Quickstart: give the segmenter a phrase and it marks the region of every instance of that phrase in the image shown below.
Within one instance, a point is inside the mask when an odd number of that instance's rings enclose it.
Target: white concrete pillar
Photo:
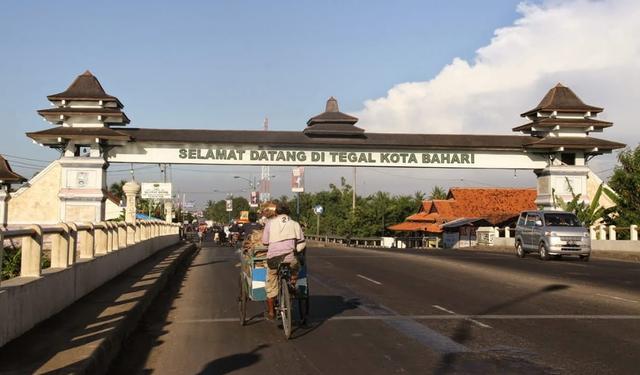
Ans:
[[[110,222],[112,235],[111,239],[112,241],[111,245],[112,251],[115,251],[119,249],[119,236],[118,227],[117,223]]]
[[[599,227],[599,240],[605,240],[607,239],[606,232],[606,227],[604,224],[600,224]]]
[[[33,225],[27,228],[31,230],[35,233],[22,239],[21,254],[21,268],[20,277],[41,277],[41,266],[43,238],[42,228],[38,225]]]
[[[504,233],[505,233],[504,237],[506,238],[510,238],[510,229],[508,226],[504,228]]]
[[[173,203],[171,200],[167,200],[164,204],[165,214],[165,222],[170,223],[172,222],[173,218]]]
[[[51,268],[66,268],[70,265],[69,260],[70,243],[69,239],[70,235],[70,228],[65,224],[61,224],[62,231],[51,235],[52,239],[51,241],[52,245],[51,254]]]
[[[637,241],[638,239],[638,226],[634,224],[630,226],[630,240]]]
[[[497,227],[492,228],[494,229],[494,238],[500,238],[500,229],[501,228]]]
[[[608,229],[609,231],[609,240],[615,241],[616,239],[616,226],[614,225],[610,225]]]
[[[106,249],[108,253],[109,252],[113,251],[113,229],[112,231],[111,223],[107,222],[105,222],[106,229],[107,243]]]
[[[2,273],[2,269],[4,253],[4,235],[2,231],[0,231],[0,276]],[[1,276],[0,278],[0,286],[2,283]]]
[[[135,181],[129,181],[123,185],[123,190],[125,194],[126,198],[125,221],[128,223],[136,223],[136,206],[137,196],[141,189],[139,184]]]
[[[0,226],[4,228],[8,225],[8,207],[9,206],[8,202],[10,198],[9,190],[9,186],[2,184],[0,187]]]
[[[591,240],[596,240],[597,238],[596,227],[595,225],[591,225],[589,228],[589,231]]]

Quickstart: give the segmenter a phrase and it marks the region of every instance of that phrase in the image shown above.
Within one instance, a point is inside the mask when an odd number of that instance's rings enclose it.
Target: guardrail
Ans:
[[[0,231],[0,243],[2,247],[0,251],[0,272],[3,263],[2,258],[4,251],[4,240],[21,239],[21,246],[20,277],[40,277],[42,273],[42,262],[44,251],[45,236],[51,243],[50,268],[66,268],[71,267],[79,260],[89,260],[97,256],[101,256],[155,237],[179,233],[180,225],[158,221],[144,221],[140,220],[135,223],[116,222],[106,221],[98,223],[63,223],[52,226],[31,225],[25,228]]]
[[[638,241],[638,225],[631,225],[628,227],[619,227],[612,225],[598,224],[600,225],[593,225],[589,227],[590,237],[593,240],[604,240],[615,241],[620,240],[619,234],[624,233],[629,233],[629,240],[634,241]],[[495,235],[496,238],[513,238],[515,235],[515,229],[507,227],[502,228],[494,227]]]
[[[352,237],[328,235],[311,235],[305,234],[305,237],[310,240],[322,242],[329,244],[370,248],[431,248],[438,247],[440,243],[440,239],[432,236],[422,237]]]

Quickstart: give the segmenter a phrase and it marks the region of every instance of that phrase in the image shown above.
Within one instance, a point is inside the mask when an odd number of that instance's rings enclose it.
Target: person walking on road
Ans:
[[[262,243],[267,246],[267,262],[268,266],[266,287],[267,299],[267,318],[271,320],[275,319],[275,299],[278,294],[278,269],[281,263],[288,263],[291,270],[291,281],[294,286],[300,266],[295,253],[305,250],[305,239],[300,224],[294,220],[289,216],[290,212],[288,206],[283,203],[278,203],[275,208],[275,217],[272,210],[267,210],[267,214],[273,216],[267,221],[263,232]]]

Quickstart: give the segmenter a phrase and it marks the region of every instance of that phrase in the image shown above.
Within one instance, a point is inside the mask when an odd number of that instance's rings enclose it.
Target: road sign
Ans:
[[[227,199],[226,202],[226,211],[229,212],[233,211],[233,201],[231,199]]]
[[[141,197],[144,199],[160,199],[160,200],[172,198],[172,188],[171,183],[141,183]]]
[[[295,167],[297,168],[293,168],[292,172],[291,187],[292,192],[298,193],[303,192],[304,192],[304,167]]]
[[[313,209],[314,213],[317,215],[322,215],[324,210],[322,205],[316,205]]]

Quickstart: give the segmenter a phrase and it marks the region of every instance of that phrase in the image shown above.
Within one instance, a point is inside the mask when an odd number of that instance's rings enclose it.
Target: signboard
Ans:
[[[292,192],[297,193],[304,192],[304,167],[295,167],[297,168],[293,168],[292,172],[291,185],[291,190]]]
[[[323,211],[323,206],[319,205],[315,205],[317,206],[314,206],[313,210],[316,215],[322,215]]]
[[[258,191],[252,191],[250,197],[250,201],[249,203],[250,207],[258,207],[259,205],[259,199],[260,195]]]
[[[233,211],[233,201],[231,199],[227,199],[226,202],[226,211],[229,212]]]
[[[141,183],[141,197],[144,199],[172,199],[172,188],[171,183]]]
[[[184,208],[194,208],[195,206],[195,201],[188,201],[184,204]]]
[[[301,149],[266,149],[251,145],[239,146],[215,146],[204,144],[195,144],[182,148],[172,144],[140,143],[127,145],[109,150],[108,162],[145,163],[200,164],[227,165],[271,165],[294,166],[346,166],[369,167],[464,168],[486,168],[533,169],[546,167],[544,156],[531,153],[525,153],[521,150],[507,151],[447,149],[427,149],[421,150],[365,149],[361,150],[309,148]]]
[[[240,211],[240,215],[239,220],[240,223],[249,223],[249,211],[243,210],[244,211]]]

